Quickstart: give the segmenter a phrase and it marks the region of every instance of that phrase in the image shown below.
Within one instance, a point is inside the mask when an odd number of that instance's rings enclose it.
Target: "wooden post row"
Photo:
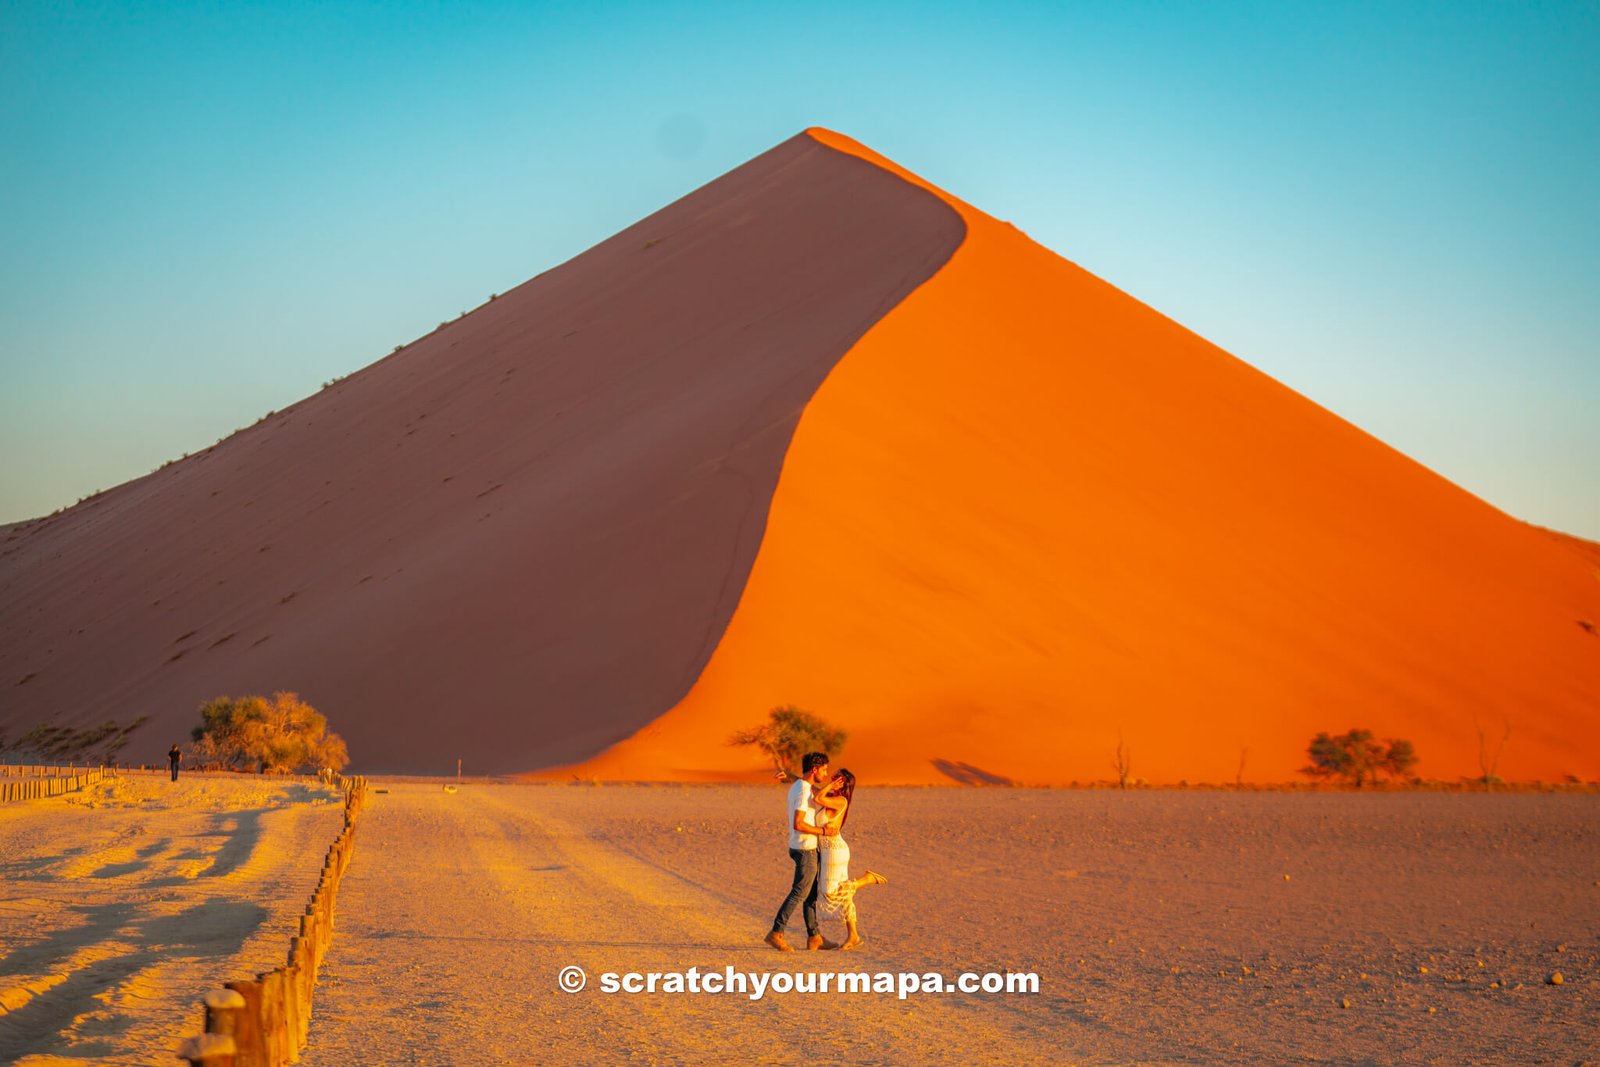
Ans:
[[[278,1067],[298,1061],[300,1051],[307,1043],[316,976],[333,934],[337,885],[353,851],[353,823],[365,796],[365,778],[339,779],[346,788],[346,827],[330,848],[319,883],[299,924],[299,936],[291,938],[285,966],[259,975],[255,981],[232,982],[206,996],[206,1034],[185,1041],[179,1056],[213,1067]]]

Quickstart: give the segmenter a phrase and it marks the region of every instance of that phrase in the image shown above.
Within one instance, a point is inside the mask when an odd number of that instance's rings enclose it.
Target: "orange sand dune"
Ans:
[[[867,333],[832,372],[804,413],[787,455],[755,566],[725,635],[693,689],[669,714],[571,773],[609,778],[723,778],[762,774],[760,759],[725,740],[779,703],[811,708],[850,731],[843,762],[870,780],[913,783],[1005,779],[1048,784],[1110,777],[1119,734],[1130,748],[1133,776],[1164,782],[1291,779],[1313,732],[1363,726],[1415,742],[1426,777],[1478,775],[1478,724],[1495,740],[1512,724],[1499,774],[1510,779],[1600,775],[1600,563],[1497,510],[996,220],[939,192],[966,220],[967,239],[947,264]],[[815,129],[814,138],[919,181],[843,136]]]
[[[1426,776],[1477,775],[1478,730],[1514,729],[1499,772],[1508,778],[1600,777],[1600,559],[1582,544],[1511,519],[1061,258],[842,137],[818,129],[795,137],[559,267],[217,446],[46,519],[0,529],[0,733],[14,740],[31,727],[150,719],[123,757],[157,761],[209,696],[292,688],[328,714],[364,771],[551,771],[608,777],[725,779],[762,775],[761,760],[724,742],[779,703],[810,707],[850,730],[846,761],[870,781],[1058,783],[1108,777],[1119,734],[1132,750],[1132,774],[1154,781],[1291,778],[1313,733],[1359,725],[1416,742]]]

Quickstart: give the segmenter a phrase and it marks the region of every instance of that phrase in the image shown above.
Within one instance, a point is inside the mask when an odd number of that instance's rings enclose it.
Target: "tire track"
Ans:
[[[577,822],[550,814],[540,802],[550,787],[472,786],[453,796],[426,785],[397,785],[368,808],[361,847],[341,889],[341,928],[330,956],[303,1064],[309,1067],[347,1063],[590,1062],[779,1064],[819,1058],[852,1062],[1060,1062],[1060,1054],[1023,1042],[962,1006],[925,997],[910,1002],[879,994],[789,995],[605,995],[598,990],[601,972],[736,971],[874,970],[864,957],[832,953],[775,954],[755,937],[767,917],[736,911],[710,888],[592,838]],[[589,986],[575,995],[557,988],[557,973],[571,964],[585,969]]]

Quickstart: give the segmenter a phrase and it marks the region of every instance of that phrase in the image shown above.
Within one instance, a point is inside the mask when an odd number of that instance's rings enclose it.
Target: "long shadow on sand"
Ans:
[[[136,905],[122,903],[76,906],[67,910],[87,917],[85,924],[53,930],[38,941],[12,949],[0,963],[0,980],[38,973],[82,946],[101,942],[128,923],[137,912]]]
[[[233,957],[269,913],[257,905],[216,898],[176,914],[128,922],[134,907],[120,904],[79,910],[94,912],[90,925],[68,930],[40,945],[29,946],[8,956],[6,966],[24,955],[40,963],[57,959],[76,949],[99,944],[113,935],[124,951],[87,962],[25,1004],[0,1018],[0,1061],[7,1061],[57,1045],[61,1034],[80,1015],[95,1008],[98,995],[157,963],[169,963],[175,958]]]
[[[263,834],[262,817],[278,808],[258,808],[219,813],[213,816],[212,828],[201,837],[225,837],[225,842],[214,852],[194,851],[177,854],[176,859],[200,860],[210,856],[213,863],[194,877],[203,878],[226,877],[248,862]],[[194,880],[190,876],[174,875],[145,883],[152,888],[186,884]]]
[[[82,854],[87,850],[83,846],[65,850],[56,855],[41,856],[0,863],[0,882],[8,882],[26,880],[36,872],[45,872],[36,880],[53,881],[54,877],[50,869],[65,860]]]

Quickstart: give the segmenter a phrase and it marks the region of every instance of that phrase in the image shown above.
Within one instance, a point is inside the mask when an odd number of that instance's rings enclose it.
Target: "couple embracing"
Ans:
[[[801,906],[810,949],[853,949],[860,944],[854,895],[864,885],[886,883],[886,878],[869,870],[853,881],[848,874],[849,849],[841,834],[853,797],[856,777],[846,768],[832,775],[827,754],[818,752],[804,756],[801,775],[788,790],[788,848],[794,867],[793,883],[764,941],[779,951],[793,951],[784,935],[796,905]],[[848,935],[843,943],[830,942],[821,935],[818,913],[843,920]]]

